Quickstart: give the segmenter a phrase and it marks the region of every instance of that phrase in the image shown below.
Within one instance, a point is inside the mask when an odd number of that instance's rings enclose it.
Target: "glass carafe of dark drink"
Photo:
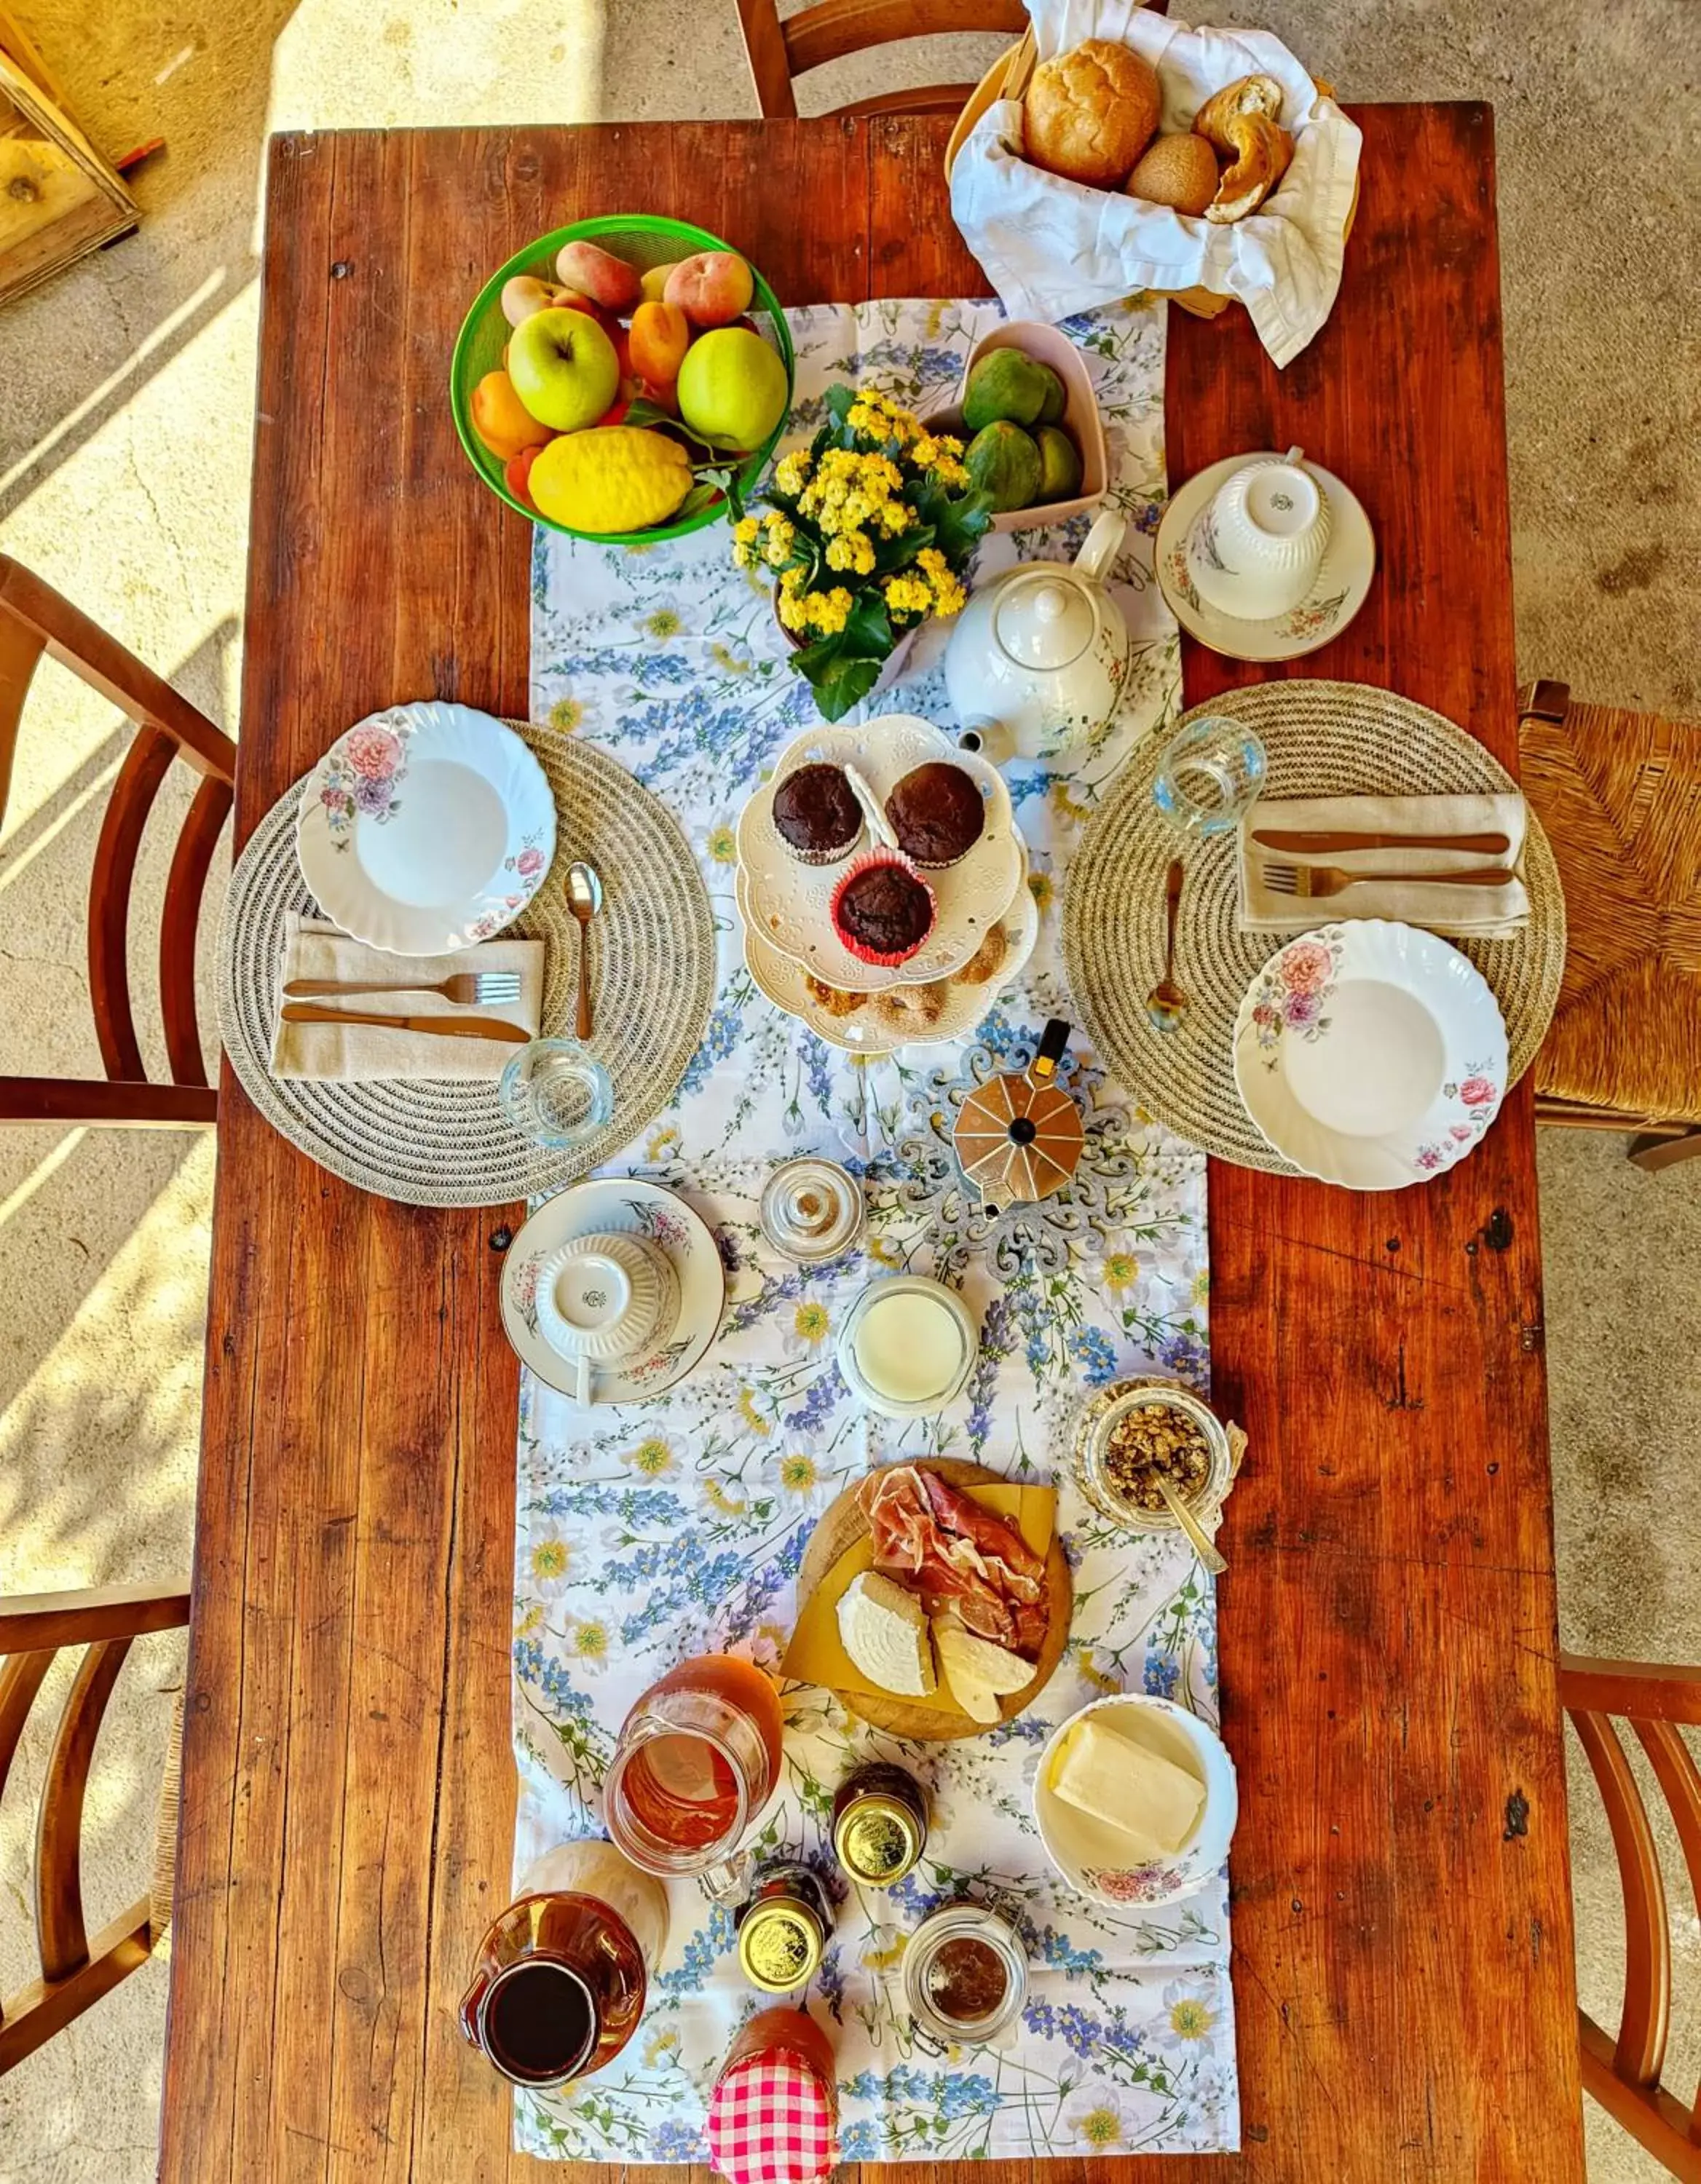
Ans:
[[[621,2052],[642,2015],[647,1988],[666,1942],[667,1908],[664,1888],[605,1841],[585,1841],[562,1845],[535,1863],[521,1879],[518,1897],[488,1930],[460,2012],[463,2033],[502,2074],[516,2084],[536,2087],[557,2086],[600,2070]]]

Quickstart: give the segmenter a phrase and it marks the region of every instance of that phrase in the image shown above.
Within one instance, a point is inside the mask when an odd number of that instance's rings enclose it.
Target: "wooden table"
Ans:
[[[1390,1197],[1362,1197],[1213,1165],[1210,1197],[1214,1384],[1252,1435],[1248,1469],[1230,1506],[1220,1618],[1225,1732],[1241,1778],[1232,1921],[1245,2150],[1235,2158],[1139,2163],[1133,2184],[1230,2176],[1310,2183],[1581,2176],[1531,1112],[1526,1083],[1470,1160],[1449,1178]],[[224,1072],[181,1861],[160,2173],[166,2180],[495,2179],[534,2168],[509,2153],[506,2092],[460,2039],[451,2009],[483,1925],[507,1898],[514,1795],[508,1693],[517,1368],[498,1325],[498,1216],[404,1210],[342,1186],[273,1136]],[[695,219],[748,248],[789,301],[985,292],[950,221],[940,171],[945,121],[828,121],[282,136],[271,147],[238,818],[242,837],[348,722],[390,700],[433,692],[512,715],[527,708],[528,532],[476,481],[455,444],[444,393],[449,350],[466,298],[514,248],[570,217],[639,208]],[[1172,314],[1167,405],[1174,477],[1235,450],[1297,442],[1355,484],[1377,526],[1382,567],[1367,608],[1304,671],[1389,683],[1453,716],[1514,763],[1514,667],[1491,115],[1463,105],[1366,109],[1364,198],[1332,322],[1286,374],[1271,369],[1238,310],[1208,326]],[[1188,700],[1255,675],[1186,649]],[[1036,2184],[1082,2184],[1086,2163],[1040,2164]]]

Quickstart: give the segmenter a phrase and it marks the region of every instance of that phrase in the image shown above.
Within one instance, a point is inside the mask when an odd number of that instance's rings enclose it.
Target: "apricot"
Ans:
[[[469,408],[475,431],[488,449],[504,463],[518,455],[525,448],[541,445],[555,436],[551,427],[533,417],[525,407],[505,370],[497,370],[486,374],[473,389]]]
[[[640,377],[657,383],[672,384],[677,380],[681,365],[692,337],[690,325],[680,307],[663,301],[640,303],[632,320],[629,341],[631,367]]]
[[[639,277],[643,301],[659,302],[664,300],[666,282],[678,261],[670,261],[645,270]]]
[[[631,310],[641,299],[640,277],[633,266],[589,242],[575,241],[564,246],[556,258],[556,275],[561,282],[616,315]]]
[[[754,284],[750,269],[742,258],[732,252],[705,252],[677,264],[665,285],[664,301],[680,309],[694,326],[706,329],[728,326],[747,309],[753,298]]]
[[[531,505],[528,482],[531,467],[540,450],[540,444],[533,444],[524,448],[509,460],[505,467],[504,478],[509,492],[516,498]]]

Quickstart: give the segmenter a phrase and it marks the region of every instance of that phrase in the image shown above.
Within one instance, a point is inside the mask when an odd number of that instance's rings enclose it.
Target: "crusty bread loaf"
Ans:
[[[1127,47],[1102,39],[1090,39],[1037,67],[1025,94],[1024,154],[1032,164],[1074,181],[1104,189],[1119,186],[1153,136],[1161,114],[1162,95],[1156,73],[1146,61]]]
[[[1124,187],[1126,194],[1193,216],[1202,215],[1216,197],[1219,184],[1216,155],[1204,138],[1194,133],[1158,136],[1139,160]]]
[[[1225,132],[1235,156],[1223,173],[1216,196],[1206,211],[1206,220],[1217,224],[1232,224],[1256,209],[1276,186],[1291,160],[1294,142],[1286,131],[1261,114],[1247,113],[1229,122]]]
[[[1241,118],[1256,115],[1279,123],[1284,96],[1281,83],[1271,75],[1258,74],[1235,80],[1213,94],[1197,112],[1191,126],[1225,157],[1238,149],[1228,133],[1230,124]]]

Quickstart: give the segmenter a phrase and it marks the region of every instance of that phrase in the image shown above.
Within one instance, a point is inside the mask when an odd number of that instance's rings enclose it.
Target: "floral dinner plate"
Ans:
[[[1481,974],[1456,948],[1427,931],[1386,920],[1321,926],[1286,944],[1253,979],[1240,1006],[1232,1041],[1236,1085],[1249,1117],[1270,1144],[1304,1172],[1321,1180],[1367,1191],[1397,1189],[1452,1168],[1479,1142],[1498,1111],[1507,1079],[1508,1042],[1500,1009]]]
[[[326,916],[350,936],[388,952],[430,956],[487,940],[510,923],[541,887],[555,852],[556,815],[546,775],[521,738],[500,721],[464,705],[433,700],[401,705],[367,717],[337,738],[304,782],[298,822],[298,855],[304,881]]]
[[[678,1287],[678,1312],[658,1332],[644,1354],[617,1367],[599,1368],[591,1399],[596,1406],[639,1401],[672,1386],[700,1364],[718,1333],[727,1298],[724,1270],[715,1237],[700,1214],[673,1191],[637,1178],[616,1175],[574,1184],[539,1206],[516,1235],[506,1256],[500,1287],[504,1330],[520,1358],[549,1387],[570,1397],[576,1392],[576,1366],[546,1341],[539,1329],[536,1301],[539,1269],[565,1243],[580,1236],[612,1232],[638,1234],[660,1247],[672,1266]]]
[[[1199,514],[1232,474],[1260,457],[1256,450],[1218,461],[1187,481],[1168,502],[1155,542],[1154,561],[1162,593],[1185,631],[1221,655],[1256,663],[1282,660],[1314,652],[1345,629],[1362,607],[1375,571],[1375,537],[1363,505],[1341,479],[1308,457],[1305,466],[1325,493],[1332,519],[1330,538],[1310,590],[1298,606],[1269,620],[1244,619],[1223,613],[1202,599],[1186,568],[1186,543]]]

